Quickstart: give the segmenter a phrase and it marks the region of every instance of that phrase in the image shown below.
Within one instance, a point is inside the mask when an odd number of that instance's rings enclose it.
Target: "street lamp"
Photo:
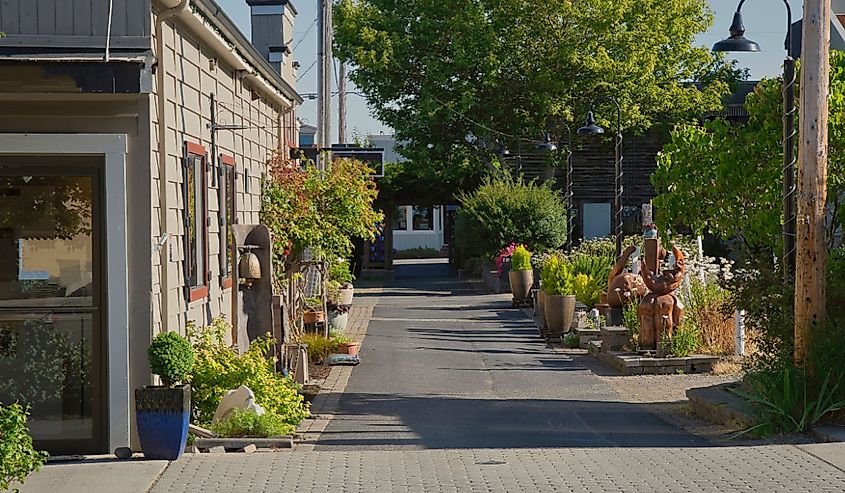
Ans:
[[[787,11],[787,29],[785,41],[786,56],[783,65],[783,180],[782,207],[784,220],[783,229],[783,257],[784,281],[789,283],[793,280],[796,250],[795,246],[796,228],[795,197],[796,198],[794,140],[797,133],[795,129],[795,61],[792,56],[791,32],[792,28],[792,14],[788,0],[783,0]],[[730,37],[714,44],[712,50],[718,52],[760,52],[760,45],[744,37],[745,30],[742,18],[741,9],[746,0],[740,0],[730,28]]]
[[[606,133],[604,129],[596,124],[592,109],[598,101],[609,100],[615,104],[617,112],[615,154],[615,171],[614,220],[616,255],[617,260],[621,255],[622,249],[622,204],[621,202],[623,190],[622,181],[623,177],[621,148],[622,144],[621,113],[621,108],[617,100],[611,96],[603,96],[591,102],[590,109],[587,114],[585,125],[581,127],[577,130],[577,134],[584,136],[601,134]]]
[[[567,213],[567,233],[566,248],[568,253],[571,253],[572,249],[573,224],[575,215],[573,209],[573,192],[572,188],[573,184],[572,143],[572,135],[571,128],[565,123],[561,121],[560,126],[566,129],[567,135],[567,154],[566,161],[567,163],[565,201]],[[548,152],[553,152],[559,148],[552,139],[550,133],[546,131],[542,142],[536,145],[536,149]]]

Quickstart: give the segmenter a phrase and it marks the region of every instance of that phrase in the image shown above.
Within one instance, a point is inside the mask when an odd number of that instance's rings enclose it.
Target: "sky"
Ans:
[[[752,79],[775,76],[780,73],[785,52],[783,46],[787,25],[785,5],[779,0],[747,0],[743,7],[743,16],[746,29],[746,37],[759,43],[762,51],[758,53],[728,54],[739,61],[740,66],[749,68]],[[295,18],[293,58],[299,61],[301,66],[296,87],[299,93],[315,93],[317,88],[316,65],[312,66],[317,57],[316,0],[292,0],[300,15]],[[370,134],[391,133],[391,130],[372,116],[363,97],[351,94],[347,97],[348,133],[363,136]],[[738,0],[708,0],[714,15],[714,23],[708,31],[699,35],[696,44],[709,47],[728,36],[728,31]],[[216,0],[219,4],[249,38],[250,32],[249,8],[244,0]],[[298,118],[307,123],[316,124],[316,100],[306,100],[298,110]],[[802,18],[802,1],[789,0],[793,13],[793,20]],[[337,101],[334,97],[332,119],[334,142],[337,135]],[[349,83],[348,91],[356,91],[354,84]],[[350,140],[354,135],[347,135]]]

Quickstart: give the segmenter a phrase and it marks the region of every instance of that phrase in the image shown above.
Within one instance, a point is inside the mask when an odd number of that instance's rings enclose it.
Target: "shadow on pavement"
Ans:
[[[403,447],[445,449],[465,448],[620,447],[645,448],[656,447],[705,447],[716,446],[703,438],[689,434],[670,425],[639,405],[619,402],[521,399],[481,399],[440,396],[427,397],[400,395],[351,393],[343,396],[344,415],[332,422],[333,426],[321,435],[318,448],[323,450],[342,448],[381,448]]]

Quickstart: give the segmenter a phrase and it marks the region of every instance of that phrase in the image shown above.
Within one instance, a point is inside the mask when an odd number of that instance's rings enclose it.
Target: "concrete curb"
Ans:
[[[727,390],[733,384],[720,384],[714,386],[688,389],[686,393],[690,403],[690,407],[693,413],[713,422],[744,429],[749,428],[757,424],[752,406],[742,398]]]

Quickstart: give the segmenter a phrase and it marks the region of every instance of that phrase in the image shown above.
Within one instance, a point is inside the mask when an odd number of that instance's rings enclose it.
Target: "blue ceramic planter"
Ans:
[[[176,460],[180,457],[184,450],[187,438],[190,413],[190,396],[191,390],[189,384],[172,388],[164,387],[147,387],[135,390],[136,410],[136,420],[142,450],[146,459]]]

